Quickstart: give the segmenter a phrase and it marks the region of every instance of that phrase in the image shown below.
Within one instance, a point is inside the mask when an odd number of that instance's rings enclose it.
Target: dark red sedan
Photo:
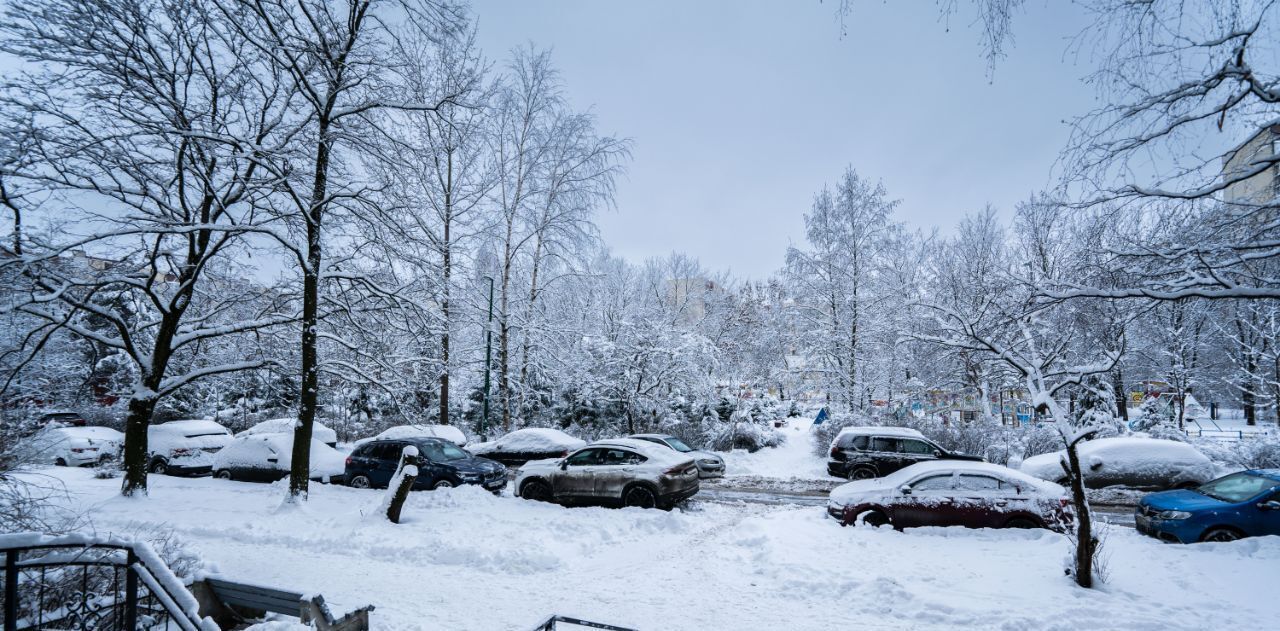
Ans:
[[[827,512],[843,524],[891,525],[897,529],[924,526],[961,526],[973,528],[1045,528],[1061,530],[1073,519],[1068,493],[1063,487],[999,465],[981,462],[949,461],[931,461],[910,466],[883,478],[854,481],[836,488],[831,492]]]

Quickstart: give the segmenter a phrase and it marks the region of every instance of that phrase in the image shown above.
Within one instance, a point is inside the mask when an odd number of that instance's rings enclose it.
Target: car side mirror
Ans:
[[[942,452],[934,449],[933,453],[933,457],[936,458],[941,458],[942,456]]]
[[[908,486],[904,486],[899,487],[900,493],[904,495],[912,495],[912,489]]]
[[[1091,464],[1090,467],[1091,470],[1097,470],[1102,468],[1103,464],[1103,463],[1099,461]]]
[[[568,464],[567,459],[560,461],[559,469],[560,468],[563,472],[563,470],[567,470]]]
[[[1262,510],[1273,510],[1280,511],[1280,501],[1274,500],[1267,501],[1261,502],[1256,506]]]

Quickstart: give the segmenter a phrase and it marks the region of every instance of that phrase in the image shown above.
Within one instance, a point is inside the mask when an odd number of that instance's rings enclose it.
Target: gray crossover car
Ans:
[[[663,434],[637,434],[628,437],[632,439],[641,440],[662,445],[693,458],[699,471],[699,477],[703,479],[721,477],[725,475],[725,463],[719,455],[708,451],[694,449],[675,436]]]
[[[519,469],[515,482],[516,495],[525,499],[566,504],[609,504],[645,508],[657,507],[667,509],[697,493],[699,489],[698,472],[691,457],[646,441],[623,439],[596,441],[562,459],[551,459],[529,462]]]

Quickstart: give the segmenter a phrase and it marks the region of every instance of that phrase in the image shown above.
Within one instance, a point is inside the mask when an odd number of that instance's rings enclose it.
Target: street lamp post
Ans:
[[[490,380],[493,306],[494,282],[493,276],[484,276],[489,283],[488,300],[488,313],[486,325],[486,350],[484,366],[483,409],[480,431],[482,441],[486,441],[489,421],[490,399]]]

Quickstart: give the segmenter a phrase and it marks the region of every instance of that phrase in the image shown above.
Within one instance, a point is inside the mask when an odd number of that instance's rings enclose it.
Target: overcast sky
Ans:
[[[1089,58],[1068,57],[1069,39],[1087,25],[1086,16],[1070,2],[1035,1],[1015,16],[1016,42],[990,76],[971,12],[943,21],[936,2],[856,0],[842,39],[832,0],[753,0],[616,2],[596,0],[474,0],[481,42],[489,56],[501,62],[511,48],[528,43],[551,48],[575,107],[593,109],[602,132],[633,138],[636,146],[628,175],[618,188],[616,210],[602,213],[598,223],[613,252],[634,261],[679,250],[699,257],[705,267],[760,279],[780,268],[788,245],[803,243],[803,215],[816,191],[851,165],[866,177],[883,180],[892,197],[903,200],[899,216],[913,226],[951,228],[960,216],[992,203],[1007,216],[1014,204],[1048,185],[1055,159],[1067,140],[1066,121],[1095,107],[1092,89],[1080,80],[1092,69]]]

